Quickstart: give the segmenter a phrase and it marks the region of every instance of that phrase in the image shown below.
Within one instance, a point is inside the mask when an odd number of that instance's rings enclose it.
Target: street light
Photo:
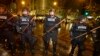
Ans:
[[[78,0],[79,3],[84,3],[86,1],[84,0]]]
[[[25,1],[23,0],[21,2],[22,5],[25,5]]]
[[[56,1],[52,4],[55,6],[57,6],[57,2]]]

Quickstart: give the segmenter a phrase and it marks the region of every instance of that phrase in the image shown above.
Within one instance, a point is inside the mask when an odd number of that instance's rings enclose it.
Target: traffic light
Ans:
[[[90,14],[89,10],[88,10],[84,8],[81,10],[81,14],[84,16],[88,16]]]
[[[90,15],[89,14],[89,11],[85,10],[83,15],[86,16]]]

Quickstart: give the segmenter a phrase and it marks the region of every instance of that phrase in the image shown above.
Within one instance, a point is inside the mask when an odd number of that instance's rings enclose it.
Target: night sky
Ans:
[[[100,4],[100,0],[94,0],[96,4]]]
[[[62,4],[61,6],[65,7],[69,5],[71,5],[72,1],[73,0],[57,0],[63,3]],[[10,6],[8,5],[12,2],[15,2],[15,0],[0,0],[0,4],[4,4],[8,6]],[[100,4],[100,0],[94,0],[92,1],[96,3],[96,4]]]
[[[9,6],[11,2],[14,2],[16,0],[0,0],[0,4],[3,4]]]

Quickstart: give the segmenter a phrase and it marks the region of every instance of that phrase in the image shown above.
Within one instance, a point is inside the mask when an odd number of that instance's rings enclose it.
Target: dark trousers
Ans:
[[[21,50],[20,48],[21,52],[21,54],[24,55],[25,51],[25,46],[26,40],[28,42],[30,46],[30,50],[33,56],[34,54],[34,45],[36,40],[32,35],[31,33],[23,33],[21,36],[21,42],[20,46]]]
[[[47,56],[48,55],[48,51],[49,43],[44,41],[44,47],[45,45],[44,52],[44,56]],[[53,56],[56,56],[56,48],[57,42],[54,42],[53,40]]]
[[[93,56],[100,56],[100,41],[98,41],[94,42],[94,46],[93,44],[94,47]]]
[[[74,52],[75,49],[78,44],[78,55],[76,56],[82,56],[82,52],[84,51],[84,41],[74,40],[72,40],[71,45],[72,43],[72,47],[71,51],[70,56],[73,56]]]
[[[5,40],[3,30],[1,28],[0,31],[0,44],[3,44],[4,42],[4,38]]]
[[[53,45],[53,56],[56,56],[56,52],[57,40],[57,32],[53,32],[51,33],[47,33],[49,34],[45,35],[44,40],[44,56],[47,56],[48,54],[48,50],[50,39],[52,39]]]
[[[15,55],[16,50],[15,52],[16,48],[14,47],[17,45],[14,44],[15,38],[14,40],[14,35],[13,31],[5,30],[3,34],[4,34],[4,39],[5,37],[4,42],[6,38],[7,39],[6,46],[9,47],[7,48],[11,50],[11,54],[14,55]]]

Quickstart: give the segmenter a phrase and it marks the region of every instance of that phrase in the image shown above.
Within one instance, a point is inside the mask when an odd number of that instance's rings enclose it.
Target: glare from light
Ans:
[[[85,2],[85,0],[78,0],[79,3],[81,3]]]
[[[43,4],[42,2],[42,9],[45,9],[45,0],[42,0]]]
[[[53,43],[53,42],[51,38],[50,39],[50,43],[49,43],[52,47]]]
[[[53,4],[55,7],[57,4],[56,0]]]
[[[18,15],[14,14],[13,13],[13,17],[16,17]]]
[[[21,4],[24,5],[25,5],[25,1],[23,0],[22,0]]]
[[[87,16],[87,18],[91,19],[92,18],[94,17],[92,16]]]

